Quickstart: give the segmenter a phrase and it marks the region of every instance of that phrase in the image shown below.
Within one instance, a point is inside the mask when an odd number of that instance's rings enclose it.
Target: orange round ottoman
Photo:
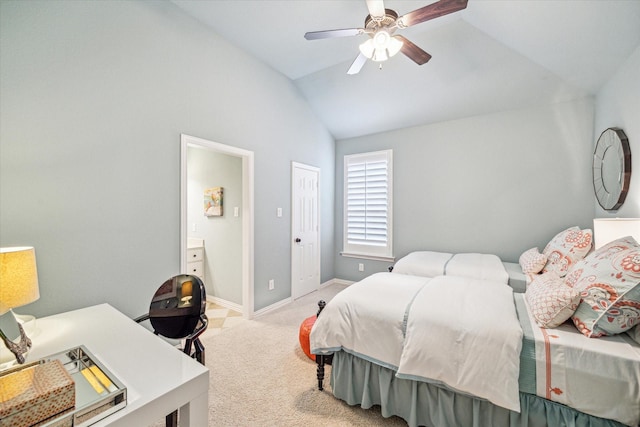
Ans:
[[[303,321],[300,327],[299,334],[299,340],[301,347],[303,351],[311,360],[316,361],[315,355],[310,353],[310,343],[309,336],[312,328],[316,320],[317,316],[315,315],[308,318]]]

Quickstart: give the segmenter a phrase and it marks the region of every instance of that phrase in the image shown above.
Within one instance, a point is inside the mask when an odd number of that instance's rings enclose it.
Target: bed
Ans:
[[[637,426],[640,422],[640,345],[626,333],[596,339],[588,338],[569,321],[554,329],[546,329],[538,326],[523,294],[515,291],[511,280],[518,277],[522,284],[531,280],[514,266],[512,273],[496,256],[479,254],[443,254],[435,252],[421,252],[397,263],[392,272],[374,274],[340,292],[321,312],[310,335],[311,352],[317,355],[319,388],[323,387],[324,363],[331,359],[331,384],[334,395],[349,404],[367,408],[378,404],[384,416],[400,415],[411,426],[538,426],[555,425],[578,426]]]

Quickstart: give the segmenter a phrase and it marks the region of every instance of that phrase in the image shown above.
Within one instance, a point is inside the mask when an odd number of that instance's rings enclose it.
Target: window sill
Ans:
[[[354,258],[364,259],[377,261],[394,262],[395,262],[395,257],[391,256],[392,257],[360,254],[350,253],[344,252],[340,252],[340,255],[345,257]]]

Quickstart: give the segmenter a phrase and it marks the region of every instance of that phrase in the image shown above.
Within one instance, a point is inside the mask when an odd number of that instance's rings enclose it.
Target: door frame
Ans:
[[[317,192],[317,201],[316,205],[317,225],[318,228],[317,233],[318,238],[317,245],[317,258],[315,261],[319,272],[318,285],[319,286],[321,282],[320,271],[321,273],[321,218],[321,209],[320,205],[321,185],[320,181],[321,173],[321,169],[317,167],[297,162],[292,161],[291,166],[291,250],[291,298],[295,299],[304,295],[297,295],[294,288],[294,261],[293,259],[295,247],[294,239],[295,237],[294,222],[294,214],[293,210],[295,205],[294,191],[295,187],[295,172],[296,168],[305,169],[317,173],[317,181],[318,185]]]
[[[191,146],[202,148],[229,155],[242,158],[242,274],[242,313],[244,318],[251,319],[254,314],[254,152],[196,137],[181,134],[181,180],[180,235],[180,268],[184,273],[187,269],[187,178],[187,148]]]

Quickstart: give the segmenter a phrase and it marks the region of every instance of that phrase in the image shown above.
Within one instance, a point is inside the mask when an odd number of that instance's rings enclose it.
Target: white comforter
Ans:
[[[378,273],[348,287],[330,301],[315,323],[310,336],[311,351],[318,355],[344,350],[370,361],[397,370],[399,377],[419,379],[443,384],[455,390],[471,394],[516,411],[520,411],[518,388],[519,358],[522,334],[513,303],[511,288],[502,283],[449,276],[430,278],[391,273]]]
[[[353,284],[335,296],[326,306],[316,321],[310,335],[310,351],[315,354],[327,354],[343,349],[367,360],[397,371],[400,360],[404,335],[404,320],[408,305],[416,293],[431,279],[422,277],[402,275],[390,273],[377,273]]]
[[[477,279],[497,281],[506,284],[508,281],[508,274],[499,257],[492,254],[468,253],[462,253],[454,254],[441,252],[425,251],[416,251],[408,254],[396,262],[393,271],[395,273],[406,274],[427,277],[434,277],[442,275],[449,276],[465,277]]]
[[[523,334],[513,302],[513,292],[511,288],[499,282],[447,276],[442,276],[433,279],[420,290],[411,305],[406,326],[406,336],[396,377],[431,382],[442,383],[455,390],[484,398],[499,406],[518,412],[520,408],[518,377]]]

